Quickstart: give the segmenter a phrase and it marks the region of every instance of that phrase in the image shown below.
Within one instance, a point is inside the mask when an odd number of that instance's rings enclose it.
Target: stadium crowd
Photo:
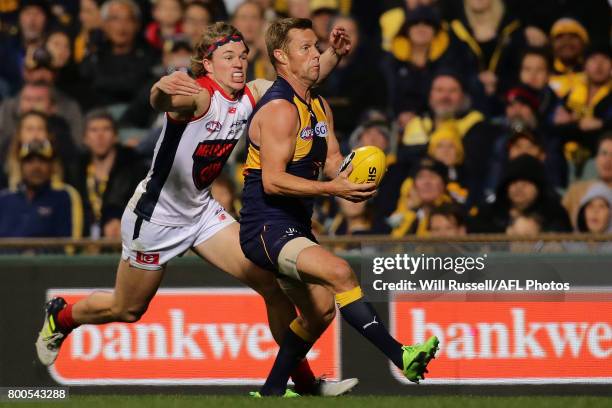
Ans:
[[[0,189],[0,237],[120,237],[121,215],[138,182],[145,177],[164,118],[149,106],[149,88],[162,76],[176,70],[189,70],[191,51],[209,22],[228,20],[241,31],[250,49],[248,79],[275,77],[265,49],[264,32],[269,22],[282,16],[310,18],[323,50],[332,26],[343,25],[352,37],[352,50],[316,91],[327,99],[334,113],[335,131],[345,154],[359,146],[376,145],[388,153],[388,171],[377,196],[369,202],[353,203],[340,199],[319,199],[313,226],[318,235],[390,234],[395,237],[410,235],[455,236],[470,233],[502,233],[533,236],[543,232],[612,233],[612,56],[610,50],[610,3],[605,0],[255,0],[0,0]],[[239,218],[242,164],[245,157],[244,145],[237,148],[222,176],[213,184],[212,193],[230,213]]]

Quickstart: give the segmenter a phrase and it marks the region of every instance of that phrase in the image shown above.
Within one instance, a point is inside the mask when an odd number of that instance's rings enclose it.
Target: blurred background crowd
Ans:
[[[388,154],[388,171],[375,199],[357,204],[338,199],[319,199],[313,226],[318,235],[387,234],[393,236],[457,236],[475,232],[531,236],[544,232],[612,233],[612,115],[610,31],[611,6],[607,0],[171,0],[0,0],[0,189],[0,237],[120,237],[120,217],[137,183],[145,177],[164,118],[149,106],[149,88],[164,74],[189,68],[191,52],[208,23],[224,20],[239,28],[250,48],[248,78],[275,78],[265,50],[264,33],[270,21],[283,16],[311,18],[323,51],[332,27],[340,24],[350,33],[354,47],[316,92],[325,97],[333,109],[336,134],[345,153],[362,145],[376,145]],[[239,217],[244,147],[238,147],[221,177],[213,184],[213,194],[231,214]]]

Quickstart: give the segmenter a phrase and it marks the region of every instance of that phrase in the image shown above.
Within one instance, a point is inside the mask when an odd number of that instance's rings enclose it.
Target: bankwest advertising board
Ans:
[[[114,323],[99,326],[85,325],[75,330],[67,339],[55,364],[50,367],[50,373],[57,382],[68,385],[111,384],[152,384],[159,385],[218,384],[239,385],[263,383],[274,361],[278,348],[268,327],[265,305],[262,298],[250,289],[160,289],[140,321],[132,324]],[[339,325],[336,320],[315,345],[308,356],[314,372],[334,379],[341,378]],[[92,290],[54,289],[47,292],[48,297],[63,296],[70,304],[84,297]]]
[[[612,293],[584,294],[571,301],[533,301],[538,299],[526,297],[524,301],[515,298],[511,301],[472,300],[468,301],[450,298],[439,301],[426,300],[420,301],[413,296],[398,295],[390,305],[390,323],[393,334],[405,342],[412,343],[421,342],[433,334],[439,337],[441,345],[437,358],[430,363],[429,371],[423,384],[489,384],[612,383]],[[407,382],[393,366],[392,373],[400,382]]]

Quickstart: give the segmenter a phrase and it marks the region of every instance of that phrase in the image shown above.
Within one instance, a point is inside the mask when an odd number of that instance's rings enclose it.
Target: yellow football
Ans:
[[[386,171],[386,155],[380,148],[373,146],[365,146],[356,149],[346,156],[340,168],[339,172],[343,171],[352,164],[352,170],[348,177],[350,181],[360,184],[369,182],[373,182],[379,185]]]

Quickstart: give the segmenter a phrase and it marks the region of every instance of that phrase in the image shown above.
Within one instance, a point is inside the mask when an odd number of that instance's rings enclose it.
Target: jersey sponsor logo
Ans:
[[[228,110],[228,114],[235,114],[237,110],[237,108],[235,107],[230,107]]]
[[[300,134],[300,138],[306,141],[309,141],[313,139],[314,133],[311,127],[309,126],[302,130]]]
[[[222,127],[222,125],[220,122],[216,121],[209,121],[211,122],[207,122],[205,126],[208,131],[212,133],[220,131]]]
[[[192,178],[197,189],[202,190],[208,187],[219,174],[237,142],[237,140],[207,140],[199,143],[194,152],[193,157],[193,161]]]
[[[159,263],[159,253],[145,253],[138,251],[137,250],[136,257],[136,261],[141,264],[152,265],[158,265]]]
[[[179,384],[206,384],[229,385],[263,384],[275,359],[278,349],[268,326],[266,308],[259,295],[249,289],[235,288],[174,288],[159,290],[142,319],[136,324],[114,323],[102,325],[85,325],[73,331],[62,345],[62,351],[54,365],[49,368],[52,377],[61,384]],[[341,377],[340,326],[335,319],[307,355],[315,373],[327,373],[332,380]],[[88,295],[91,290],[53,289],[47,292],[47,298],[62,296],[72,304]]]
[[[315,126],[315,135],[319,137],[327,137],[328,133],[328,127],[326,122],[318,122]]]

